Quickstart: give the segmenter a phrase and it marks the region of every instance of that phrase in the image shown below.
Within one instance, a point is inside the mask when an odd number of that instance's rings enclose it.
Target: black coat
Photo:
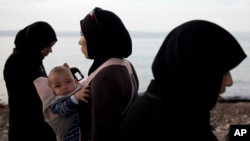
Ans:
[[[217,25],[207,21],[195,20],[183,24],[177,27],[169,33],[159,50],[153,62],[152,67],[153,78],[146,91],[142,96],[137,98],[131,106],[121,124],[121,141],[136,141],[140,140],[147,141],[169,140],[170,139],[178,141],[180,140],[207,141],[218,141],[213,133],[210,124],[210,110],[215,106],[222,84],[224,74],[228,72],[239,64],[246,56],[240,45],[231,34],[224,29]]]
[[[50,136],[54,136],[54,133],[48,125],[44,120],[42,112],[42,104],[38,94],[34,86],[33,81],[36,78],[40,76],[46,76],[46,73],[41,62],[40,61],[36,62],[33,57],[32,60],[18,53],[12,53],[5,63],[4,72],[4,77],[8,93],[9,117],[9,141],[24,140],[34,140],[38,141],[39,140],[44,141]]]
[[[122,121],[121,126],[121,133],[120,140],[123,141],[161,141],[171,140],[175,141],[191,139],[195,141],[217,141],[217,140],[212,131],[212,128],[209,123],[209,113],[201,111],[195,111],[189,110],[189,106],[180,99],[171,99],[165,100],[161,97],[158,97],[159,91],[160,88],[155,83],[155,81],[151,81],[151,82],[146,92],[140,95],[131,106],[129,110],[126,115]],[[163,92],[161,94],[169,94]],[[196,103],[193,104],[196,105]]]
[[[37,22],[19,31],[16,37],[15,42],[15,48],[12,53],[8,58],[5,63],[3,73],[6,86],[8,94],[9,116],[9,131],[8,135],[9,141],[18,141],[22,140],[27,141],[56,141],[55,135],[53,131],[45,121],[43,116],[42,109],[42,103],[34,85],[33,80],[40,76],[47,76],[44,67],[42,63],[43,57],[40,52],[44,48],[49,46],[51,42],[56,41],[55,33],[47,23],[41,22]]]

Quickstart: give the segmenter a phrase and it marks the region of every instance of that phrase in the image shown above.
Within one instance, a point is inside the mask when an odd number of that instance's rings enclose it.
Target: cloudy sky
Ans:
[[[53,26],[56,31],[80,31],[79,21],[96,6],[113,11],[122,19],[129,31],[149,31],[156,32],[161,31],[165,32],[186,21],[194,19],[203,19],[212,21],[221,25],[230,31],[250,31],[250,0],[38,0],[0,0],[0,30],[15,30],[20,29],[33,22],[39,20],[43,20],[48,22]]]

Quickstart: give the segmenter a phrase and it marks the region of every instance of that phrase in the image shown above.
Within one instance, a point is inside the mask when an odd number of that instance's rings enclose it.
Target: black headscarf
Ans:
[[[42,21],[38,21],[27,26],[23,29],[18,32],[15,39],[14,44],[15,42],[15,50],[22,53],[27,54],[39,54],[41,50],[47,47],[49,47],[52,42],[57,41],[56,33],[55,32],[51,26],[47,23]]]
[[[208,21],[198,20],[194,20],[185,23],[172,30],[166,38],[160,48],[153,62],[152,67],[153,75],[161,93],[161,97],[177,99],[175,100],[181,99],[185,102],[199,102],[200,106],[204,106],[210,110],[214,107],[215,104],[220,91],[221,86],[224,73],[228,72],[239,64],[246,56],[246,55],[237,41],[228,31],[217,25]],[[175,93],[178,95],[168,95],[168,92]]]
[[[129,56],[131,54],[132,50],[132,42],[129,33],[120,18],[115,14],[113,12],[96,7],[80,21],[80,23],[81,29],[83,34],[86,39],[88,51],[88,55],[90,59],[94,59],[94,62],[89,71],[89,74],[102,64],[102,63],[108,59],[113,57],[120,58],[125,58]]]

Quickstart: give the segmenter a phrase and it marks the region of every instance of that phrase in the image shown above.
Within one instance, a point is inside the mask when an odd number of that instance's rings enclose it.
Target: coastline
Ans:
[[[250,105],[250,101],[246,100],[244,101],[219,101],[212,111],[210,112],[211,114],[211,119],[210,117],[211,124],[215,130],[214,129],[214,133],[217,137],[219,141],[224,141],[225,137],[229,130],[230,125],[235,124],[250,124],[250,111],[249,109]],[[8,141],[8,114],[9,108],[8,110],[8,105],[5,105],[0,103],[0,137],[1,141]]]

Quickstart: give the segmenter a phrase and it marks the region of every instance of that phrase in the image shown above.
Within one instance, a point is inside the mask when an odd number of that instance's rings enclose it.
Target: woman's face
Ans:
[[[232,73],[228,72],[224,74],[221,87],[220,92],[220,94],[224,93],[226,91],[226,87],[228,87],[232,86],[233,82],[231,75],[231,74]]]
[[[47,47],[41,50],[41,52],[40,52],[43,57],[49,56],[47,55],[50,53],[52,53],[52,48],[56,42],[57,41],[55,41],[51,43],[49,47]]]
[[[80,47],[81,45],[81,50],[83,54],[84,54],[86,58],[89,58],[87,49],[87,45],[86,40],[83,34],[82,33],[81,31],[81,36],[79,42]]]

